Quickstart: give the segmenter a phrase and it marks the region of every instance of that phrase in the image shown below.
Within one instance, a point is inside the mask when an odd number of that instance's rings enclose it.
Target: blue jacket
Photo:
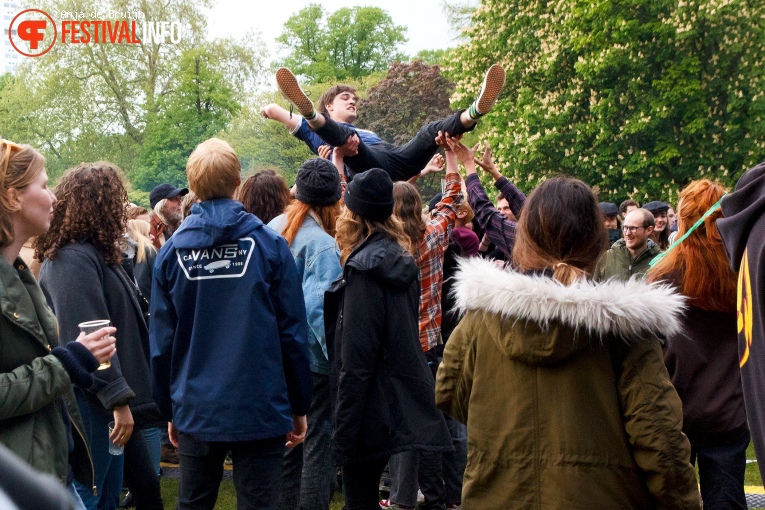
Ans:
[[[156,401],[165,417],[172,420],[179,431],[189,434],[202,441],[246,441],[280,436],[293,429],[292,415],[306,415],[311,402],[312,382],[309,365],[306,318],[299,275],[286,242],[232,199],[214,199],[194,205],[191,214],[160,251],[155,262],[153,275],[150,336],[153,380]]]
[[[321,137],[309,129],[306,119],[302,119],[300,124],[292,133],[295,137],[304,142],[314,154],[318,154],[318,148],[322,145],[327,145],[327,142],[323,141]],[[371,131],[358,128],[350,123],[341,122],[340,124],[350,127],[358,134],[361,141],[368,146],[381,144],[382,141],[377,134]]]
[[[329,375],[329,366],[325,335],[324,310],[324,293],[341,274],[338,250],[335,241],[319,224],[312,216],[307,216],[290,246],[301,279],[309,328],[308,333],[308,341],[311,354],[311,370],[320,374]],[[282,214],[267,224],[280,235],[286,224],[286,215]]]

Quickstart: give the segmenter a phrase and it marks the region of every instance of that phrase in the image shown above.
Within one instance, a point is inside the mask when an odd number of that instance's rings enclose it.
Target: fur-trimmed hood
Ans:
[[[667,284],[649,284],[639,280],[620,281],[612,280],[597,284],[589,280],[579,280],[568,287],[543,275],[527,275],[498,268],[492,261],[472,258],[460,260],[454,286],[456,306],[461,314],[474,311],[500,316],[499,328],[491,328],[498,336],[495,340],[511,358],[523,352],[522,358],[536,362],[548,357],[559,361],[593,344],[590,338],[600,343],[613,339],[630,343],[655,334],[661,338],[678,333],[681,328],[679,319],[685,308],[685,298]],[[561,325],[575,334],[571,335],[547,334],[550,329]],[[530,322],[536,324],[538,328],[524,328]],[[515,334],[519,326],[525,329],[523,334]]]

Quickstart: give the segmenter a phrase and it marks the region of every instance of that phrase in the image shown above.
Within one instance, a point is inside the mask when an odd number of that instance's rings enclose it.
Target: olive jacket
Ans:
[[[611,247],[600,259],[593,274],[594,281],[604,281],[612,278],[616,278],[622,280],[627,280],[633,277],[642,278],[649,269],[649,264],[652,259],[661,252],[660,248],[649,238],[647,247],[633,260],[631,254],[627,248],[625,239],[618,239]]]
[[[50,351],[58,342],[56,319],[46,303],[44,296],[33,275],[21,258],[17,258],[13,266],[0,256],[0,442],[35,469],[55,475],[63,482],[67,482],[68,464],[72,465],[75,478],[87,487],[94,486],[93,470],[81,420],[75,400],[69,375],[63,365]],[[71,422],[74,449],[70,452],[65,418]]]
[[[456,278],[457,305],[465,315],[446,345],[443,360],[437,374],[437,404],[468,426],[468,464],[464,476],[462,508],[466,510],[554,509],[700,509],[700,499],[690,458],[690,445],[682,430],[682,404],[668,377],[657,333],[674,333],[679,329],[678,314],[684,309],[684,299],[665,285],[613,280],[599,285],[582,279],[567,287],[544,275],[526,275],[497,269],[491,261],[464,259]]]

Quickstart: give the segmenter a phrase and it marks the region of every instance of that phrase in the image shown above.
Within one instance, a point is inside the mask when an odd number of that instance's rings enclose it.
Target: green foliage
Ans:
[[[313,82],[325,82],[337,80],[357,79],[377,71],[385,70],[390,62],[404,59],[403,54],[397,51],[398,46],[406,41],[406,27],[395,25],[388,12],[376,7],[344,7],[327,16],[327,12],[318,4],[310,4],[289,18],[277,40],[281,47],[290,53],[278,64],[289,68],[296,74],[303,75]]]
[[[454,84],[442,76],[437,65],[430,65],[419,60],[409,63],[392,63],[384,79],[370,89],[367,97],[360,102],[357,123],[359,127],[375,131],[382,139],[395,144],[403,144],[410,140],[425,124],[448,116],[452,114],[449,102],[450,95],[454,88]]]
[[[455,103],[466,107],[478,91],[484,71],[492,62],[501,62],[509,73],[506,88],[494,110],[482,122],[501,169],[527,191],[547,176],[559,172],[574,175],[601,189],[604,200],[616,201],[631,195],[639,200],[676,198],[676,192],[693,179],[709,177],[731,185],[742,171],[762,159],[765,142],[763,71],[765,64],[765,4],[734,0],[725,2],[690,0],[677,1],[591,0],[530,1],[483,0],[464,33],[469,42],[454,52],[449,68],[458,79]]]
[[[49,173],[56,179],[65,169],[84,161],[106,159],[121,166],[130,178],[146,189],[167,175],[173,183],[186,179],[168,172],[177,172],[180,164],[198,142],[223,128],[238,108],[235,99],[251,93],[263,80],[265,51],[263,43],[251,34],[240,40],[205,41],[206,21],[202,9],[210,6],[209,0],[178,0],[171,2],[151,0],[108,0],[95,4],[91,1],[78,5],[76,10],[125,11],[142,12],[147,20],[173,20],[182,23],[182,40],[177,44],[144,42],[138,45],[122,44],[56,45],[43,57],[24,60],[14,79],[6,80],[0,91],[0,124],[6,136],[42,149],[47,159]],[[39,7],[49,12],[73,11],[73,6],[66,0],[46,0]],[[195,74],[197,57],[200,64],[199,74]]]
[[[185,166],[187,159],[197,144],[221,131],[241,107],[234,99],[234,92],[221,69],[220,50],[215,44],[203,44],[184,52],[176,66],[174,88],[159,99],[156,113],[152,112],[148,119],[140,152],[139,169],[133,174],[133,183],[141,189],[149,190],[165,181],[179,187],[186,184]]]

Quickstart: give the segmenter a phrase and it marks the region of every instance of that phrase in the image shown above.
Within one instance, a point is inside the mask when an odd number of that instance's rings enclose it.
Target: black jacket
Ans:
[[[108,265],[91,243],[83,242],[70,244],[60,249],[52,260],[47,258],[43,263],[40,273],[40,284],[58,321],[60,338],[70,341],[76,339],[79,333],[78,323],[98,319],[110,319],[117,331],[115,335],[117,352],[111,361],[111,368],[94,372],[94,386],[85,392],[92,407],[109,413],[116,405],[129,402],[136,428],[143,428],[164,423],[153,400],[149,367],[149,354],[148,331],[133,286],[122,268]]]
[[[338,465],[383,458],[405,450],[451,451],[451,441],[443,416],[435,405],[434,382],[419,341],[418,328],[419,283],[417,266],[412,256],[396,243],[381,233],[371,235],[352,252],[344,266],[342,276],[325,293],[325,322],[333,400],[334,429],[332,438],[334,459]]]
[[[765,162],[744,173],[737,184],[735,191],[722,200],[722,210],[724,218],[718,219],[716,223],[726,249],[733,270],[739,272],[738,297],[738,334],[741,377],[749,424],[761,474],[765,478],[765,401],[762,397],[765,386]]]

